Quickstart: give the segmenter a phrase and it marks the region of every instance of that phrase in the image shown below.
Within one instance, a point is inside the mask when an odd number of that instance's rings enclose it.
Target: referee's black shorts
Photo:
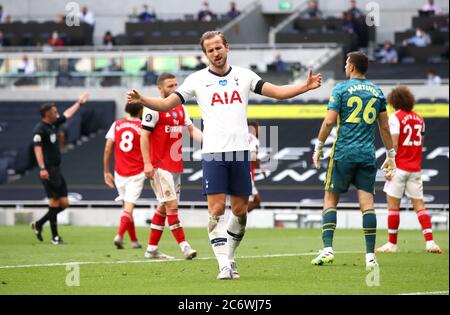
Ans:
[[[55,198],[55,199],[63,197],[67,197],[68,193],[66,182],[63,176],[59,167],[48,167],[47,170],[49,174],[49,179],[45,180],[41,179],[45,189],[48,198]]]

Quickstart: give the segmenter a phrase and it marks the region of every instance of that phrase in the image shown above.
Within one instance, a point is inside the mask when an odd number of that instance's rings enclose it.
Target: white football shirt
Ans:
[[[180,97],[183,104],[189,99],[195,97],[199,105],[204,126],[203,133],[203,142],[202,153],[241,151],[249,150],[247,119],[247,111],[249,95],[250,91],[260,94],[264,82],[259,76],[249,69],[233,66],[223,76],[213,72],[208,68],[206,68],[189,75],[175,93]]]

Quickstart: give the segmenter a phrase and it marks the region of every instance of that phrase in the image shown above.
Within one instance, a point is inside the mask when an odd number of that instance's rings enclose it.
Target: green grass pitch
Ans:
[[[67,244],[59,246],[51,245],[48,224],[44,229],[44,243],[37,241],[28,226],[0,226],[0,294],[116,294],[211,295],[242,294],[251,295],[270,294],[274,295],[321,294],[364,294],[449,293],[449,270],[448,231],[435,231],[435,239],[444,251],[442,255],[425,253],[425,245],[421,231],[399,231],[399,254],[377,254],[380,265],[379,285],[370,286],[366,285],[366,278],[376,279],[365,270],[363,234],[361,230],[337,230],[335,236],[335,263],[325,266],[311,266],[310,261],[321,247],[321,234],[319,229],[249,229],[239,249],[237,262],[241,276],[240,280],[226,281],[216,280],[218,268],[209,244],[206,228],[190,228],[185,230],[189,242],[200,254],[192,261],[183,260],[181,253],[169,230],[165,230],[160,245],[162,251],[178,258],[174,261],[148,261],[143,258],[144,249],[131,249],[127,240],[125,250],[117,251],[112,243],[116,228],[61,226],[60,233]],[[74,269],[65,270],[67,262],[79,262],[79,286],[68,286],[65,281],[73,275]],[[148,238],[148,228],[138,228],[137,232],[141,243],[145,246]],[[382,245],[387,239],[387,231],[378,231],[377,246]]]

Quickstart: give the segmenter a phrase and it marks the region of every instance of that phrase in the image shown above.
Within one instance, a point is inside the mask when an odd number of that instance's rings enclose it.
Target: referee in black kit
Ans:
[[[42,218],[30,224],[39,241],[43,241],[42,232],[42,227],[49,220],[52,234],[52,243],[56,245],[64,243],[58,234],[57,227],[57,214],[63,211],[69,204],[67,196],[68,192],[66,183],[60,169],[61,157],[57,134],[59,126],[74,115],[77,110],[88,100],[88,93],[84,93],[79,96],[79,99],[60,116],[55,103],[45,103],[41,106],[40,111],[42,119],[36,126],[33,133],[34,151],[40,172],[39,175],[47,194],[49,206],[49,210]]]

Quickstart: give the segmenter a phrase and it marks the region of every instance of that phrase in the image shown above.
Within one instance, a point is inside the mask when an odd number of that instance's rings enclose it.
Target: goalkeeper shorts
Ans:
[[[341,193],[347,192],[352,183],[356,188],[373,194],[375,193],[374,189],[377,171],[376,161],[372,162],[349,162],[338,160],[330,160],[325,181],[325,190],[330,192]]]

